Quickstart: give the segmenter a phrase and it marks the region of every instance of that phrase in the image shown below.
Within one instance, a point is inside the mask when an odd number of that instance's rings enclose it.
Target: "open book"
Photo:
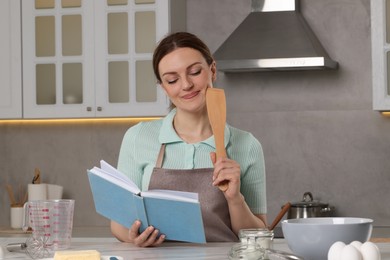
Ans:
[[[128,228],[137,220],[141,221],[141,231],[145,230],[149,225],[153,226],[159,230],[161,234],[165,234],[167,240],[171,240],[200,243],[206,243],[200,205],[197,193],[167,190],[151,190],[143,192],[125,175],[106,162],[102,160],[100,167],[95,167],[88,171],[88,176],[92,192],[96,210],[100,214]]]

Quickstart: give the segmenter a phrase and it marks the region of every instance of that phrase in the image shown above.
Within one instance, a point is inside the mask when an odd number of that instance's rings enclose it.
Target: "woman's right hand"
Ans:
[[[141,226],[141,222],[138,220],[133,223],[134,224],[130,227],[128,235],[130,242],[131,242],[135,245],[141,247],[152,247],[161,245],[164,241],[165,239],[165,235],[161,234],[160,236],[159,234],[159,230],[155,229],[152,225],[147,228],[141,233],[139,233],[139,230]]]
[[[139,230],[141,226],[141,222],[137,219],[129,229],[114,221],[111,221],[111,232],[116,238],[122,242],[133,243],[137,246],[142,247],[149,247],[158,246],[163,243],[165,239],[165,235],[161,234],[159,236],[159,231],[150,225],[145,231],[140,234]]]

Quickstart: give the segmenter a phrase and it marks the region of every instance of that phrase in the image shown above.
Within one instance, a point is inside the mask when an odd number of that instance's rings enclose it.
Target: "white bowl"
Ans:
[[[341,241],[348,244],[354,241],[366,242],[371,236],[373,219],[359,218],[329,217],[327,218],[311,218],[289,219],[282,221],[282,228],[285,239],[289,247],[293,253],[303,257],[306,260],[323,260],[327,259],[327,254],[329,249],[334,242]]]

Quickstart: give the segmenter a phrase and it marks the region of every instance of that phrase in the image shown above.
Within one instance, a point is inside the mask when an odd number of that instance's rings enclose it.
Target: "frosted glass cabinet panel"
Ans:
[[[0,118],[22,118],[22,85],[21,76],[22,78],[21,69],[21,32],[20,1],[10,0],[0,0],[0,33],[1,37],[0,44],[0,110]]]
[[[179,0],[139,1],[139,0],[36,0],[34,1],[22,1],[23,66],[24,98],[24,117],[29,118],[99,117],[134,116],[158,116],[167,114],[169,104],[164,92],[156,83],[152,67],[152,55],[157,42],[174,27],[178,30],[185,30],[185,21],[175,19],[179,16],[181,20],[184,15],[173,15],[176,13],[185,14],[185,1]]]
[[[73,56],[82,54],[82,15],[62,15],[62,55],[65,56]]]
[[[107,0],[107,5],[127,5],[128,3],[128,1],[126,0]]]
[[[81,0],[62,0],[61,3],[62,7],[64,8],[68,8],[81,7]]]
[[[55,0],[35,0],[35,8],[37,9],[41,9],[54,8],[55,6]],[[80,7],[81,5],[81,1],[83,0],[61,0],[61,5],[63,8],[67,8]]]
[[[129,96],[129,63],[126,61],[116,61],[114,62],[109,62],[108,67],[108,75],[109,81],[108,79],[109,93],[109,103],[128,103],[130,99]]]
[[[387,79],[386,79],[387,81],[386,96],[389,96],[390,90],[390,52],[388,52],[390,51],[386,52],[386,64],[387,72],[386,70]],[[390,111],[390,108],[389,109]]]
[[[47,9],[54,8],[55,4],[55,0],[35,0],[35,8],[38,9]]]
[[[128,14],[123,12],[124,13],[109,13],[107,16],[107,28],[108,54],[127,54],[129,46],[128,37]]]
[[[153,71],[152,65],[152,61],[137,61],[136,64],[136,77],[137,81],[136,86],[136,98],[137,102],[155,102],[157,99],[157,95],[158,87],[156,86],[156,82]]]
[[[136,53],[152,53],[156,45],[156,25],[155,27],[156,22],[155,11],[150,11],[146,12],[135,12],[135,49]]]
[[[56,104],[56,81],[55,64],[37,64],[36,67],[36,104],[39,105]]]
[[[133,1],[137,4],[151,4],[155,3],[155,0],[135,0]]]
[[[83,98],[83,82],[82,63],[63,63],[62,67],[63,75],[63,84],[62,82],[63,88],[63,104],[82,104]]]
[[[36,53],[36,57],[40,57],[55,56],[55,16],[37,16],[35,19],[35,39]]]
[[[373,95],[373,109],[380,111],[390,111],[390,0],[379,0],[377,1],[371,1],[371,25],[372,51]]]
[[[385,18],[386,22],[385,26],[386,38],[386,43],[390,43],[390,0],[386,0],[386,4],[385,13],[386,11]]]

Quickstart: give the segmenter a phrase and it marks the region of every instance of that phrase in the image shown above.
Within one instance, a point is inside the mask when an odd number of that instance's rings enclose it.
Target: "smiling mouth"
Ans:
[[[199,93],[199,91],[195,91],[197,92],[193,92],[189,94],[183,96],[182,98],[185,99],[190,99],[198,95]]]

